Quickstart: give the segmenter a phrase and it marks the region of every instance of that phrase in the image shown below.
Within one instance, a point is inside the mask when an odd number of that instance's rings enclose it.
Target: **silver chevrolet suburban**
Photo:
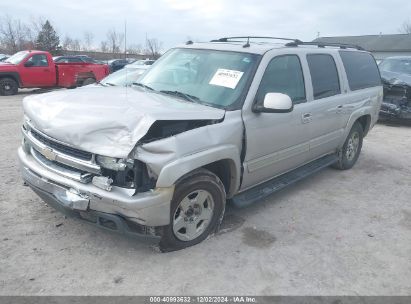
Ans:
[[[162,251],[176,250],[199,243],[218,228],[223,218],[226,202],[242,207],[257,201],[327,166],[344,170],[352,167],[359,157],[364,137],[377,121],[383,95],[379,71],[372,55],[355,46],[308,43],[297,40],[263,37],[230,37],[203,43],[189,42],[166,52],[138,82],[127,88],[96,86],[29,96],[24,99],[23,143],[18,152],[24,181],[45,201],[64,212],[104,228],[158,243]]]

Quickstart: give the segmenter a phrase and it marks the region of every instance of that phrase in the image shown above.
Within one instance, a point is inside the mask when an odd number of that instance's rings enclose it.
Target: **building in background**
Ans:
[[[320,37],[314,40],[314,42],[333,43],[353,44],[361,47],[368,51],[372,52],[377,61],[379,61],[387,57],[394,56],[411,56],[411,34],[395,34],[385,35],[381,34],[379,35],[349,36],[331,37]]]

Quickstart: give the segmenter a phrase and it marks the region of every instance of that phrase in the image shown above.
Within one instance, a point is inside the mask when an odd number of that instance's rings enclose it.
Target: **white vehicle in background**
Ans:
[[[147,59],[143,59],[145,60],[138,60],[131,63],[125,66],[126,67],[135,67],[148,66],[152,65],[155,61],[156,60]]]
[[[115,72],[109,75],[100,81],[97,85],[108,86],[130,86],[134,83],[137,82],[140,77],[144,72],[151,67],[148,65],[127,65],[122,69]]]

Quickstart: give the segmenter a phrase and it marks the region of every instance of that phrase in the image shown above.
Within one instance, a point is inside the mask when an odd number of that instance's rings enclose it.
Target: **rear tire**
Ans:
[[[164,227],[160,244],[160,251],[165,252],[178,250],[195,245],[206,239],[208,235],[215,232],[218,228],[224,215],[226,196],[224,186],[219,178],[211,172],[205,169],[199,169],[194,171],[177,183],[171,205],[170,220],[170,224]]]
[[[346,170],[352,168],[358,159],[361,151],[363,140],[363,129],[361,124],[357,120],[354,124],[342,148],[339,152],[339,159],[337,163],[333,165],[334,168],[342,170]]]
[[[84,80],[82,84],[82,86],[84,86],[92,84],[96,82],[97,81],[93,78],[88,78]]]
[[[16,95],[18,92],[18,84],[14,79],[10,78],[4,78],[0,79],[0,95],[3,96],[7,96]]]

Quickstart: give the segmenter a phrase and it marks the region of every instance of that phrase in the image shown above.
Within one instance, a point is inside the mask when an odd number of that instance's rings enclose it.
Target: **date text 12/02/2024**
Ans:
[[[150,303],[257,303],[256,298],[247,296],[229,296],[231,297],[223,296],[197,296],[193,297],[187,296],[180,296],[182,297],[177,296],[173,297],[161,296],[154,297],[150,297],[149,300]]]

